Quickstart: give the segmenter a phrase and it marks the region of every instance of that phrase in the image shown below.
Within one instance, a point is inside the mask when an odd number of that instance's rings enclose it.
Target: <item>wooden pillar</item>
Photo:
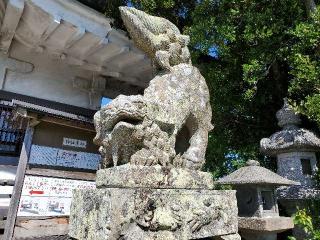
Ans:
[[[32,140],[34,129],[33,125],[32,127],[29,120],[28,126],[26,130],[22,147],[20,155],[19,162],[16,174],[14,187],[7,216],[7,217],[3,239],[7,240],[11,240],[13,236],[16,218],[19,206],[20,199],[24,181],[26,169],[29,157],[31,146],[32,144]]]

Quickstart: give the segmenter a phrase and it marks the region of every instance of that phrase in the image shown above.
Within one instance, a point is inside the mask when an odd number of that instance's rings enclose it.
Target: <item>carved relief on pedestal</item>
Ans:
[[[173,240],[202,239],[208,237],[232,234],[237,232],[237,213],[236,208],[235,193],[230,191],[191,190],[179,189],[138,189],[110,188],[108,189],[100,189],[84,192],[77,191],[74,195],[74,204],[71,216],[72,227],[69,234],[76,239],[109,239],[143,240],[162,239]],[[91,223],[87,232],[85,229],[88,228],[87,223]]]

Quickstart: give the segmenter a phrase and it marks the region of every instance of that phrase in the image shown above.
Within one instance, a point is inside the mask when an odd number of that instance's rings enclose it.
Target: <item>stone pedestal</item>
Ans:
[[[99,170],[97,174],[97,190],[74,190],[70,219],[70,236],[76,239],[96,240],[109,239],[125,239],[144,240],[160,239],[174,240],[199,239],[210,237],[224,236],[231,239],[237,239],[237,208],[235,192],[212,190],[214,186],[210,174],[196,171],[181,169],[171,169],[158,166],[149,167],[133,166],[128,164],[108,169]]]
[[[279,233],[293,228],[293,222],[291,218],[287,217],[271,217],[267,218],[247,217],[239,217],[238,220],[239,225],[238,226],[242,237],[246,240],[257,240],[255,239],[264,240],[277,240],[277,233]]]

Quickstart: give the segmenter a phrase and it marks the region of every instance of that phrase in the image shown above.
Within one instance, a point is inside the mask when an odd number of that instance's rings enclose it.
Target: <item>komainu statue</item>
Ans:
[[[211,111],[208,88],[204,79],[197,68],[192,65],[188,48],[189,37],[181,34],[177,27],[166,19],[149,15],[136,9],[127,7],[120,7],[121,16],[135,44],[151,58],[156,75],[145,90],[143,96],[126,96],[120,95],[109,104],[96,113],[94,118],[97,134],[94,140],[96,144],[100,145],[100,151],[103,157],[102,168],[130,163],[137,165],[153,166],[158,164],[162,166],[184,167],[192,169],[200,169],[205,161],[205,154],[208,138],[208,132],[212,129],[211,120]]]
[[[235,191],[229,190],[215,190],[212,175],[200,170],[205,160],[205,155],[208,139],[208,132],[212,129],[211,120],[211,111],[208,88],[198,69],[192,65],[188,48],[189,37],[181,34],[177,28],[166,19],[151,16],[134,8],[122,7],[120,9],[123,20],[133,40],[153,61],[155,76],[145,90],[143,95],[126,96],[120,95],[109,104],[96,113],[94,118],[97,134],[94,140],[100,147],[102,158],[102,168],[96,172],[96,189],[74,189],[70,217],[70,226],[69,237],[80,240],[170,240],[217,239],[239,240],[237,216],[237,205]]]

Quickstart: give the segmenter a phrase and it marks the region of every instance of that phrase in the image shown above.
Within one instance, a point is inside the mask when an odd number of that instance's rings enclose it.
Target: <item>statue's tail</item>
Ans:
[[[122,19],[127,29],[129,30],[133,28],[137,28],[140,30],[139,28],[143,27],[149,30],[147,27],[152,27],[152,22],[149,15],[141,11],[131,7],[121,6],[119,8],[121,16]]]

